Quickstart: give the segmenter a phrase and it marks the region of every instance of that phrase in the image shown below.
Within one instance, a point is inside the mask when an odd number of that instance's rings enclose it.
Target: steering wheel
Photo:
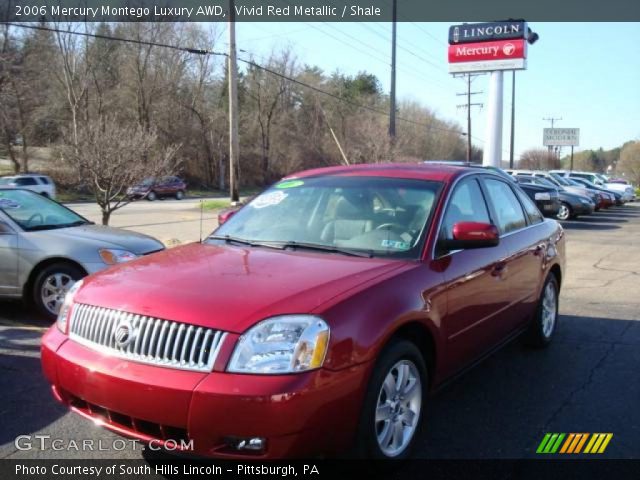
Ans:
[[[391,222],[387,223],[384,223],[376,227],[376,230],[392,229],[399,230],[403,232],[407,231],[406,230],[406,227],[397,223]]]
[[[42,214],[38,212],[32,214],[27,221],[27,225],[31,225],[34,220],[38,218],[39,218],[39,223],[42,224],[44,223],[44,218]]]

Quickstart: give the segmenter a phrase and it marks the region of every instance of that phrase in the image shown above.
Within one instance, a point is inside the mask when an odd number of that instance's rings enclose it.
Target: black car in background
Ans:
[[[519,178],[514,178],[521,188],[536,204],[542,214],[547,217],[557,218],[561,207],[559,196],[557,189],[534,184],[529,182],[521,182]]]
[[[531,197],[531,193],[542,201],[546,196],[546,192],[550,190],[554,191],[557,201],[557,209],[555,213],[547,216],[554,216],[559,220],[563,220],[574,219],[581,215],[589,215],[593,213],[595,209],[595,204],[587,197],[575,194],[546,185],[541,185],[539,180],[532,176],[519,175],[514,177],[524,191]],[[542,209],[539,204],[539,208],[543,214],[547,215],[547,211],[551,213],[551,207],[546,211]],[[536,203],[540,200],[534,199]]]
[[[607,189],[603,187],[596,185],[589,181],[582,178],[576,177],[570,177],[570,181],[571,180],[584,186],[588,188],[605,192],[614,195],[615,199],[615,205],[620,206],[624,204],[622,194],[616,191]]]

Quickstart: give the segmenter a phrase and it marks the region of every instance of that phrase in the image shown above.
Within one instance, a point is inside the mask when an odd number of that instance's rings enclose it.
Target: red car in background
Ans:
[[[74,411],[121,435],[162,443],[188,439],[195,454],[231,459],[296,457],[340,453],[353,449],[360,457],[401,458],[408,456],[421,428],[428,392],[505,342],[521,334],[532,346],[545,347],[552,339],[557,325],[559,292],[564,270],[565,235],[557,221],[543,218],[533,202],[513,183],[490,170],[442,165],[380,164],[329,168],[303,172],[278,182],[231,216],[205,241],[169,250],[117,266],[77,283],[68,295],[57,322],[42,339],[42,364],[56,398]]]
[[[159,198],[173,197],[178,200],[182,200],[185,195],[187,187],[186,182],[178,177],[172,176],[168,176],[157,179],[147,178],[138,184],[131,187],[127,190],[127,196],[132,199],[138,199],[145,198],[151,202]]]

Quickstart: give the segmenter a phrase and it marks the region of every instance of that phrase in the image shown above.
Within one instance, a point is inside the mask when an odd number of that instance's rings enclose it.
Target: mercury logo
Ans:
[[[127,347],[134,339],[135,333],[129,321],[122,321],[116,328],[114,332],[114,339],[117,347],[123,349]]]
[[[514,44],[510,43],[508,43],[503,46],[503,53],[508,56],[510,56],[514,54],[516,48]]]

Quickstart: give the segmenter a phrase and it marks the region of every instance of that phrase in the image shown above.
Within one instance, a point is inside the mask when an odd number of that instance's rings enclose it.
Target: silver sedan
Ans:
[[[61,306],[67,291],[80,278],[113,265],[164,249],[163,244],[152,237],[119,229],[96,225],[60,204],[28,190],[7,188],[0,188],[0,298],[22,298],[33,303],[40,312],[54,319]]]

